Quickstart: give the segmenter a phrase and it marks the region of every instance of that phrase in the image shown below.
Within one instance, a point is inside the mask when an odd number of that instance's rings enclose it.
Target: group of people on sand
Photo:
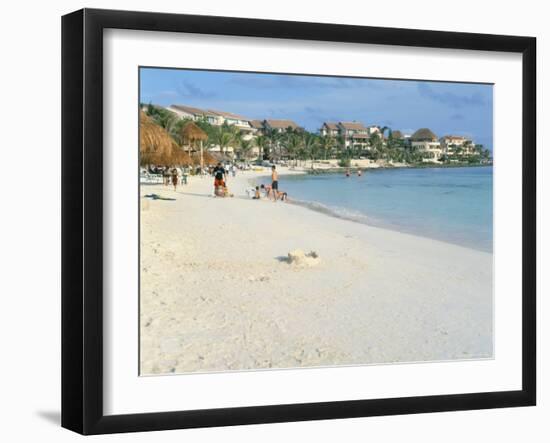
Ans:
[[[271,184],[262,184],[257,186],[253,189],[247,190],[248,196],[252,195],[252,199],[258,200],[264,197],[271,199],[276,202],[277,200],[286,201],[288,200],[288,196],[287,192],[281,191],[279,187],[278,173],[274,164],[271,168]],[[233,197],[233,194],[229,192],[227,185],[227,176],[231,172],[220,163],[218,163],[212,171],[212,175],[214,176],[214,196],[219,197]]]
[[[271,175],[271,185],[267,184],[268,185],[262,184],[255,187],[254,194],[252,198],[258,200],[262,198],[262,192],[267,199],[272,199],[276,202],[278,200],[284,201],[288,201],[288,193],[279,189],[278,173],[275,165],[273,165]]]
[[[184,168],[180,168],[163,166],[150,166],[144,170],[140,170],[140,174],[150,174],[162,177],[162,182],[166,187],[171,185],[174,187],[174,191],[176,191],[179,184],[187,184],[188,170]]]

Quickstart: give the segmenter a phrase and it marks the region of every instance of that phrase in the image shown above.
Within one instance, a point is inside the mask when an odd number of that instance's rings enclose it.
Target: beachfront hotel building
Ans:
[[[183,119],[189,119],[193,121],[205,121],[214,126],[221,126],[225,124],[239,129],[242,134],[243,139],[250,140],[255,137],[256,129],[250,125],[250,119],[233,113],[209,109],[202,109],[185,105],[174,104],[165,108]],[[234,152],[234,146],[229,146],[225,149],[230,153]],[[210,149],[215,152],[220,152],[220,147],[214,146]]]
[[[361,122],[353,121],[351,122],[324,122],[319,131],[321,136],[340,137],[344,140],[344,145],[347,149],[353,147],[363,149],[370,149],[369,138],[376,133],[382,137],[379,126],[373,125],[366,127]]]
[[[304,129],[291,120],[285,120],[267,119],[263,121],[263,130],[265,133],[273,131],[280,133],[284,133],[289,129],[300,131]]]
[[[410,148],[427,154],[423,161],[439,161],[443,153],[441,144],[436,135],[428,128],[421,128],[414,133],[409,139]]]
[[[265,135],[265,131],[264,124],[262,120],[250,120],[249,123],[251,127],[254,131],[254,135],[258,136],[261,135]]]
[[[463,136],[453,135],[446,135],[442,137],[441,136],[440,141],[443,152],[449,155],[459,154],[466,155],[471,155],[475,153],[475,145],[472,140],[467,138]]]
[[[340,135],[338,124],[339,123],[331,122],[324,122],[319,131],[321,136],[325,136],[334,137],[334,138]]]
[[[383,140],[384,136],[381,131],[379,126],[375,125],[371,125],[367,127],[367,129],[368,135],[371,136],[375,134],[378,134]]]
[[[370,139],[369,129],[359,122],[354,121],[352,122],[339,122],[338,127],[340,135],[344,138],[344,146],[347,148],[357,147],[363,149],[368,149],[369,145],[368,146],[369,137]]]
[[[209,123],[215,126],[220,126],[224,124],[237,127],[244,132],[251,133],[255,131],[251,126],[248,118],[235,114],[227,112],[208,109],[203,109],[182,105],[171,105],[165,108],[174,113],[180,117],[190,119],[194,121],[205,120]]]
[[[184,105],[174,105],[174,104],[164,108],[174,113],[179,117],[183,119],[189,119],[195,121],[204,120],[213,125],[218,126],[223,125],[223,117],[219,115],[209,111],[197,108]]]

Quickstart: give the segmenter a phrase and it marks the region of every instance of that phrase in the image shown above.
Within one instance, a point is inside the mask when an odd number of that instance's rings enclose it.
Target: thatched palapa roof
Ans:
[[[176,143],[166,130],[156,123],[140,109],[140,125],[139,129],[140,147],[140,165],[149,165],[153,164],[160,165],[186,165],[191,164],[191,159]]]
[[[191,144],[195,141],[204,141],[208,139],[208,134],[193,122],[188,122],[182,129],[181,134],[184,141]]]
[[[416,131],[411,137],[412,142],[413,141],[437,141],[437,136],[428,128],[421,128]]]

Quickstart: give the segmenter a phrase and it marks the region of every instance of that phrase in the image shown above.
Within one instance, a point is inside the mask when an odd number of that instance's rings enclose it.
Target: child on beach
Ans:
[[[251,198],[255,199],[259,199],[261,198],[260,191],[260,187],[258,186],[255,187],[255,192],[253,197]]]

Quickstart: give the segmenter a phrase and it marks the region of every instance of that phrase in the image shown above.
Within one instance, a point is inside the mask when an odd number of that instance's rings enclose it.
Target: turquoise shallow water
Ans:
[[[493,178],[492,167],[474,167],[470,168],[433,168],[366,170],[361,177],[353,175],[349,178],[342,174],[330,174],[280,177],[280,189],[288,193],[293,202],[330,215],[355,221],[445,241],[484,251],[492,251],[493,231]]]

